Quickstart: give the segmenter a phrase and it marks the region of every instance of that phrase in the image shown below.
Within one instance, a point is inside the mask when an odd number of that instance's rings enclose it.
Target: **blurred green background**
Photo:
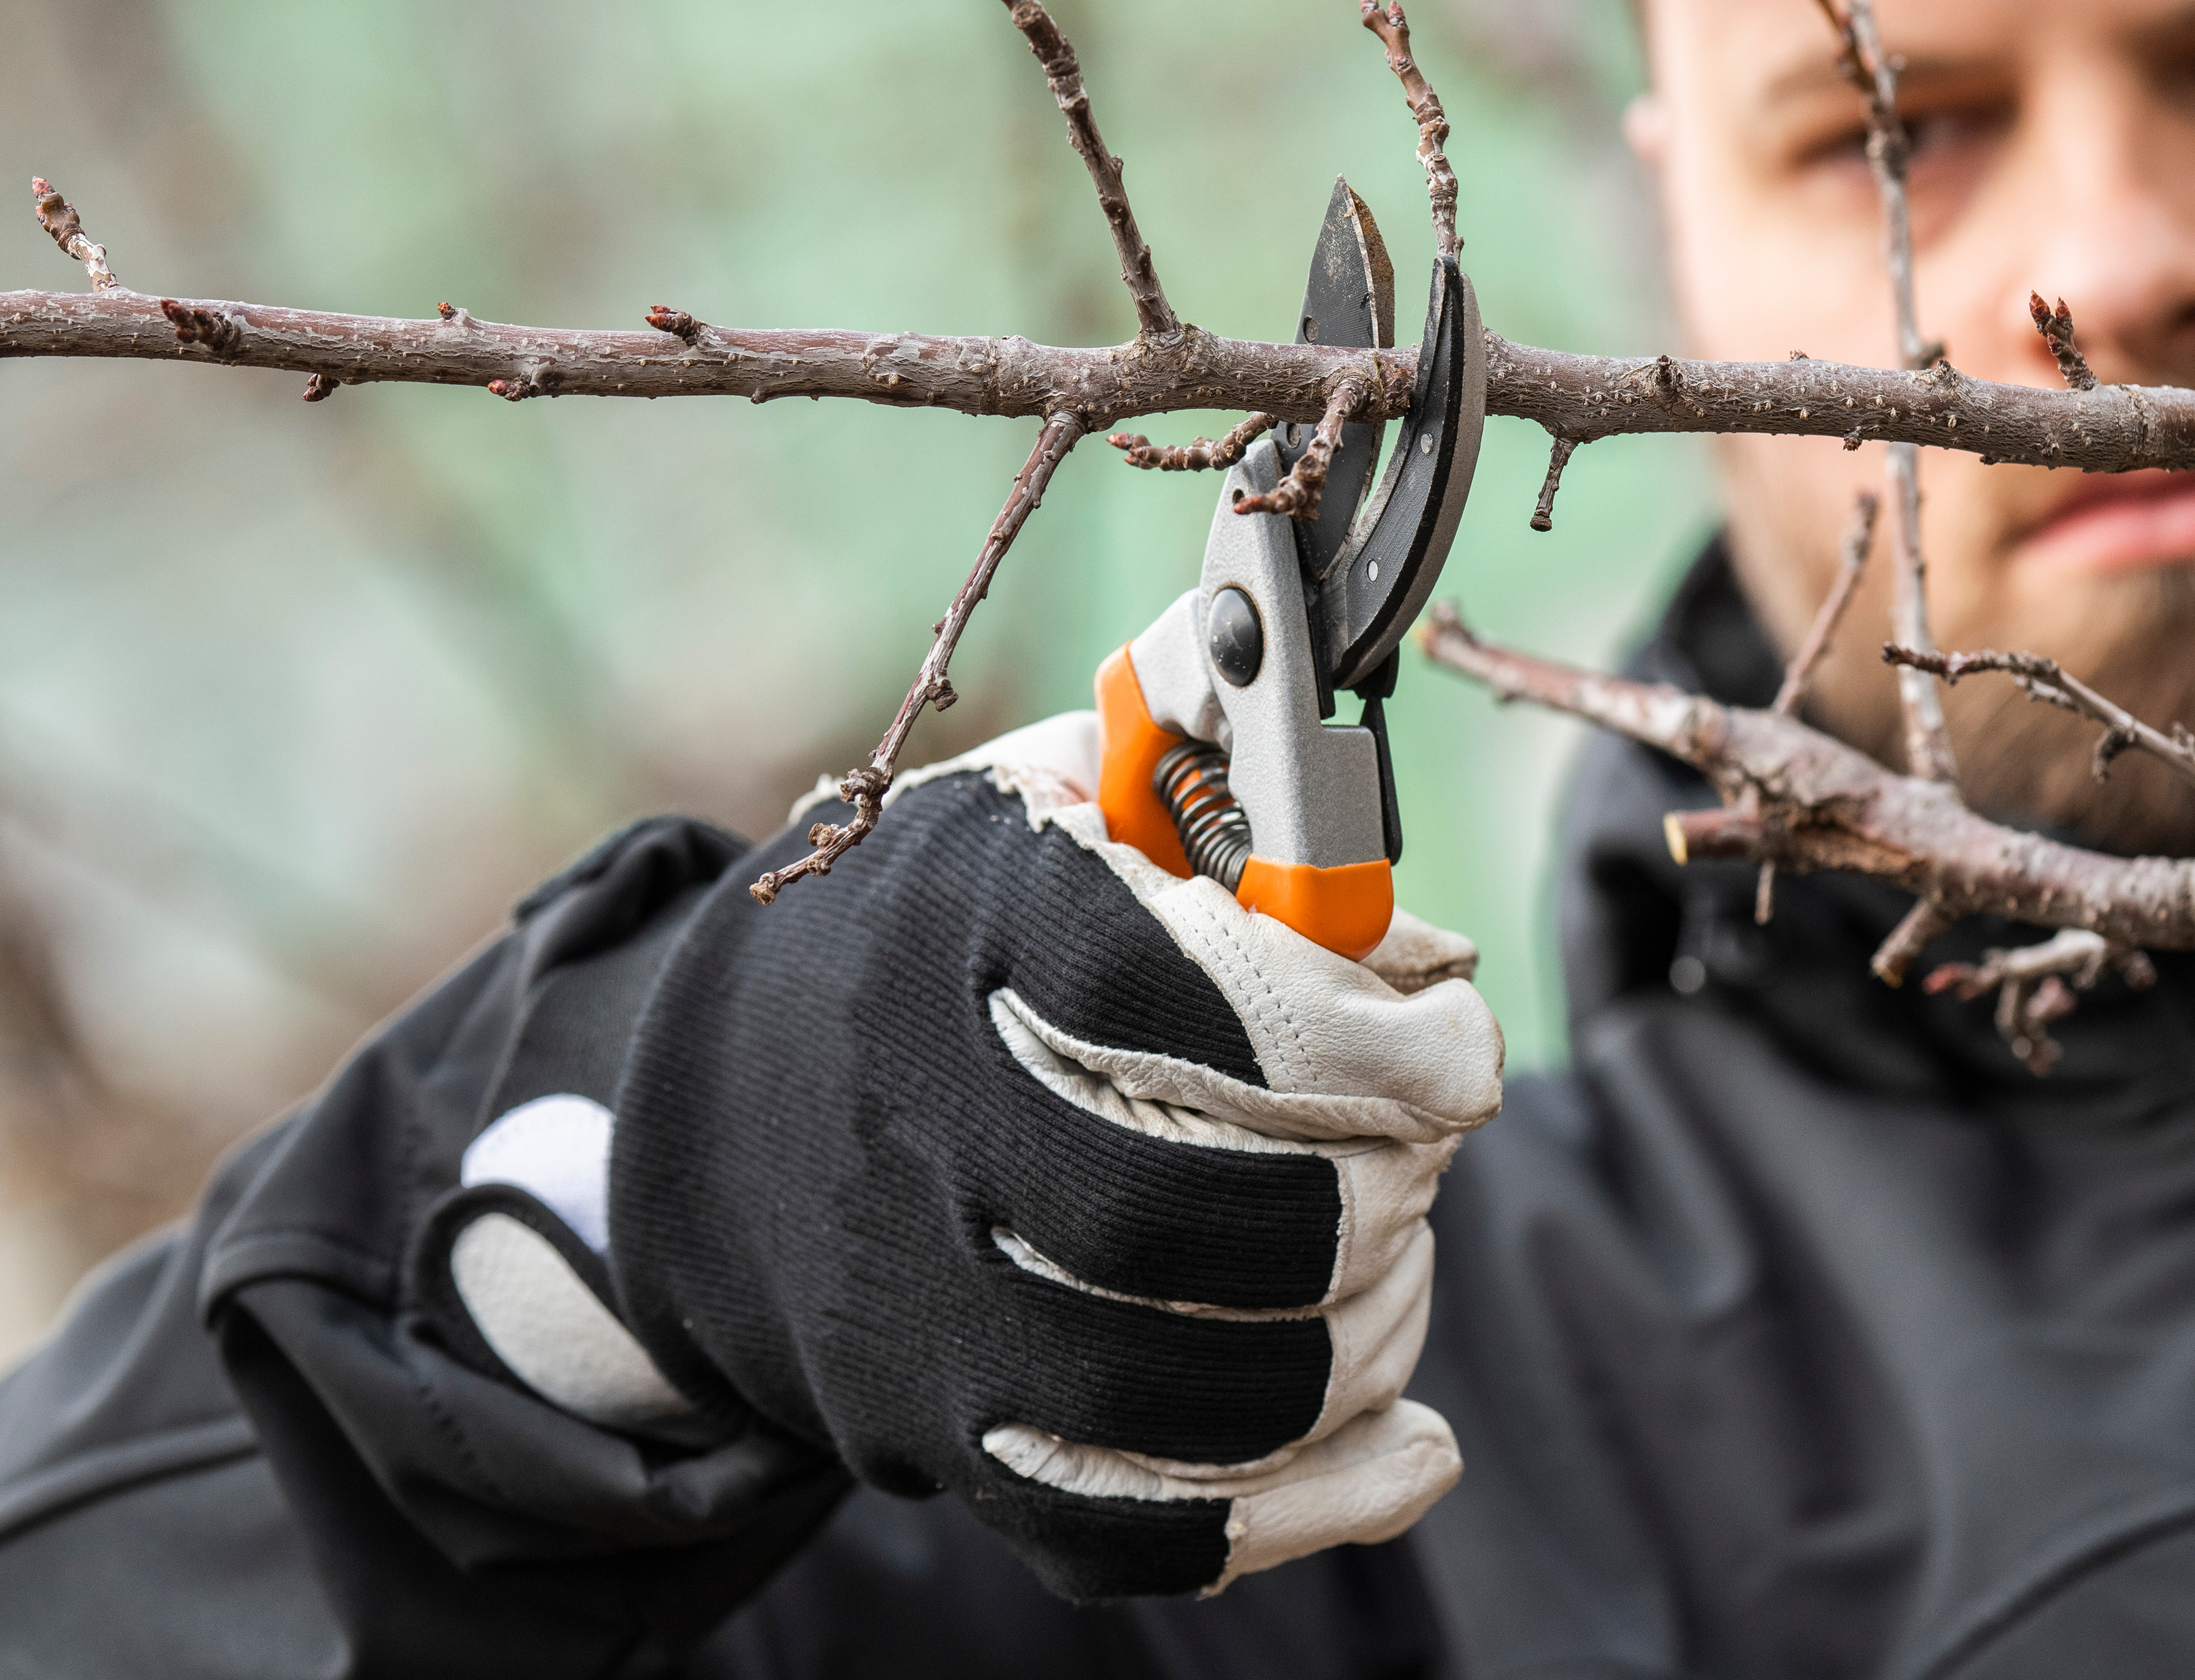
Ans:
[[[833,404],[564,400],[513,406],[464,389],[353,388],[306,407],[298,375],[54,360],[0,367],[0,1358],[35,1333],[73,1277],[111,1245],[186,1205],[211,1152],[308,1090],[360,1031],[493,930],[512,898],[604,829],[639,811],[678,805],[761,833],[816,778],[867,756],[1030,444],[1035,424]],[[28,177],[51,176],[135,289],[418,318],[446,298],[495,320],[630,327],[656,302],[714,320],[1117,342],[1134,324],[1099,214],[1037,68],[996,0],[846,0],[826,8],[735,3],[274,4],[268,0],[0,0],[0,141],[18,211],[0,218],[0,287],[84,288],[30,216]],[[1057,0],[1172,300],[1184,317],[1229,335],[1285,336],[1334,176],[1344,172],[1374,209],[1397,263],[1403,335],[1414,338],[1429,242],[1413,124],[1352,0]],[[1651,352],[1665,337],[1651,208],[1616,129],[1636,72],[1621,0],[1420,0],[1415,45],[1453,119],[1466,262],[1496,331],[1559,349]],[[1561,1054],[1543,866],[1572,727],[1489,701],[1409,656],[1392,716],[1407,831],[1401,902],[1475,937],[1515,1066]],[[1069,458],[955,661],[962,705],[917,730],[915,763],[1087,698],[1094,666],[1195,579],[1216,480],[1132,472],[1094,440]],[[1573,464],[1552,535],[1527,529],[1546,457],[1537,428],[1493,421],[1444,586],[1493,633],[1576,660],[1608,660],[1650,612],[1710,520],[1701,457],[1676,439],[1603,442]],[[1138,423],[1163,442],[1224,427],[1216,413]]]

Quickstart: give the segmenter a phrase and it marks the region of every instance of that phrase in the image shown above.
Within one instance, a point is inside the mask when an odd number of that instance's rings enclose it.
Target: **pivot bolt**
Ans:
[[[1260,618],[1249,596],[1239,587],[1227,586],[1213,597],[1208,616],[1209,649],[1214,667],[1230,684],[1241,689],[1256,678],[1262,664],[1263,637]]]

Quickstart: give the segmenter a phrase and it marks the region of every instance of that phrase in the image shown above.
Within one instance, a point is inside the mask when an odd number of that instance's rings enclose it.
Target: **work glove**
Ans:
[[[552,1400],[614,1429],[776,1432],[890,1493],[955,1493],[1056,1591],[1080,1600],[1203,1591],[1329,1545],[1393,1537],[1453,1484],[1461,1468],[1446,1423],[1401,1394],[1423,1345],[1433,1262],[1426,1214],[1459,1136],[1498,1109],[1502,1040],[1469,980],[1472,948],[1404,915],[1365,965],[1332,955],[1203,879],[1178,880],[1109,837],[1098,805],[1095,717],[1058,718],[903,780],[875,832],[832,869],[760,906],[745,884],[804,850],[806,821],[745,858],[688,914],[653,984],[610,1107],[552,1095],[490,1125],[465,1159],[476,1198],[448,1250],[458,1296],[510,1371]],[[591,1231],[542,1228],[544,1207]],[[497,1218],[492,1185],[519,1186]]]

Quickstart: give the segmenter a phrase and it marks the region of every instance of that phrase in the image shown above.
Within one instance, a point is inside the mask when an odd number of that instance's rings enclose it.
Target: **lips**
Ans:
[[[2195,473],[2152,471],[2085,478],[2072,487],[2046,517],[2026,530],[2016,546],[2016,556],[2021,564],[2101,573],[2195,563]]]

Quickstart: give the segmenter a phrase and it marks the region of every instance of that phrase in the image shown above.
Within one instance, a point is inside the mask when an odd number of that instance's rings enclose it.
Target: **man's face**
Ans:
[[[2056,387],[2056,365],[2028,316],[2031,289],[2070,303],[2081,346],[2102,380],[2195,385],[2195,6],[2184,0],[1878,0],[1887,49],[1907,60],[1899,101],[1914,141],[1911,195],[1920,329],[1963,372],[1985,379]],[[1632,113],[1632,137],[1662,181],[1678,307],[1695,354],[1720,360],[1777,360],[1791,352],[1881,367],[1898,364],[1878,196],[1864,158],[1861,104],[1834,69],[1834,38],[1812,0],[1650,0],[1646,18],[1655,89]],[[2153,723],[2195,722],[2195,474],[2102,476],[1981,464],[1972,453],[1922,452],[1923,544],[1935,637],[1947,649],[2024,649],[2054,655]],[[2123,759],[2101,788],[2087,769],[2095,731],[1985,677],[1946,696],[1965,788],[1976,805],[2011,817],[2076,823],[2099,840],[2130,849],[2195,852],[2195,800],[2158,767]],[[1716,440],[1740,575],[1777,641],[1795,647],[1829,585],[1857,489],[1883,485],[1882,445],[1846,453],[1836,440],[1725,437]],[[1815,691],[1813,710],[1844,736],[1897,761],[1896,685],[1877,655],[1887,632],[1892,553],[1888,507],[1865,587]]]

